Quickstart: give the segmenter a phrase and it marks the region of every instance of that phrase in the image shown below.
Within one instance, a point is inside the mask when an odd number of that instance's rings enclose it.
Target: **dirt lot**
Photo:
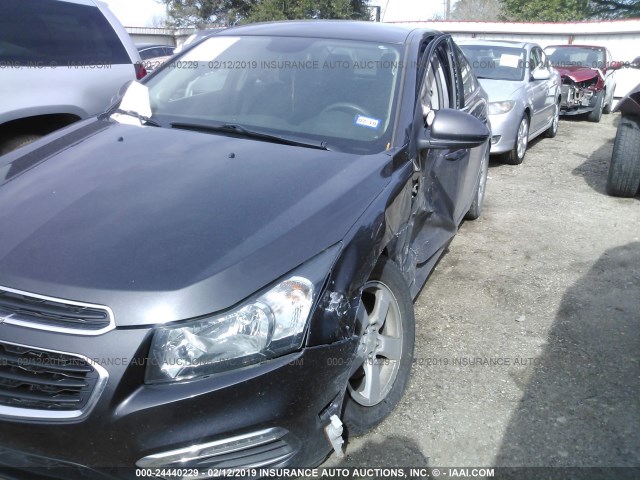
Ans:
[[[610,114],[598,125],[582,119],[562,119],[557,137],[533,141],[522,166],[491,164],[484,215],[478,222],[465,222],[416,302],[417,329],[415,359],[410,385],[401,404],[387,421],[365,437],[349,440],[344,460],[329,459],[326,466],[640,466],[640,199],[618,199],[605,195],[606,176],[619,114]]]

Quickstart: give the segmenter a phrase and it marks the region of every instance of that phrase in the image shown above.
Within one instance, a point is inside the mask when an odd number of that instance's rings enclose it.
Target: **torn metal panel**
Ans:
[[[599,94],[608,88],[610,89],[615,88],[615,86],[604,71],[598,68],[590,68],[578,66],[558,68],[557,69],[561,75],[562,82],[561,93],[561,114],[566,115],[572,115],[586,113],[590,112],[596,108],[600,99]],[[613,89],[610,93],[612,96]]]

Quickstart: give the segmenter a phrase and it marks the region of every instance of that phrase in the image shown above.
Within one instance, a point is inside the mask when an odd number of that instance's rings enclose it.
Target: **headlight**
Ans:
[[[506,101],[496,102],[490,102],[488,108],[488,113],[491,115],[502,114],[507,113],[512,110],[515,105],[515,101],[511,100]]]
[[[185,380],[209,375],[250,365],[295,351],[301,347],[311,310],[339,249],[333,247],[316,257],[285,279],[230,312],[205,318],[158,327],[153,338],[145,379],[145,383],[159,383]]]

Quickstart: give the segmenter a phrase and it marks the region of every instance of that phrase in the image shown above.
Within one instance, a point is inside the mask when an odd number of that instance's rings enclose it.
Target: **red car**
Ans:
[[[588,114],[588,121],[599,122],[603,113],[607,114],[611,112],[615,87],[614,69],[619,68],[619,62],[614,62],[610,52],[607,48],[599,46],[577,45],[553,45],[545,48],[545,52],[554,68],[560,73],[562,80],[561,115],[567,115]]]

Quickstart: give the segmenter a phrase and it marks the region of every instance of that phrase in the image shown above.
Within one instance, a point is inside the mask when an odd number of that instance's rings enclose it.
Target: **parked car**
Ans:
[[[621,112],[621,118],[617,130],[607,181],[607,190],[610,195],[625,197],[633,197],[639,193],[640,183],[640,83],[616,104],[614,112]],[[640,69],[640,56],[632,62],[631,66]]]
[[[450,36],[436,31],[363,22],[315,22],[253,24],[224,31],[183,52],[141,83],[133,82],[107,113],[72,125],[0,159],[0,359],[0,464],[72,467],[74,474],[106,466],[199,468],[198,478],[207,478],[215,468],[314,466],[341,447],[343,421],[350,436],[365,433],[387,416],[401,399],[410,374],[415,335],[413,301],[464,218],[476,219],[482,211],[487,173],[490,136],[485,95]],[[225,80],[195,86],[213,70]]]
[[[227,27],[214,27],[200,30],[187,37],[187,39],[175,49],[175,53],[179,53],[183,50],[192,45],[202,40],[207,37],[217,33],[225,29]]]
[[[541,47],[534,43],[499,41],[468,40],[458,42],[473,68],[480,83],[489,96],[489,113],[492,130],[492,138],[491,153],[500,155],[502,162],[515,165],[523,163],[529,141],[542,134],[552,138],[556,136],[559,123],[560,99],[561,83],[559,74],[548,65]]]
[[[0,6],[0,89],[3,93],[0,108],[0,155],[26,144],[50,132],[105,110],[120,87],[127,80],[143,77],[145,73],[137,51],[128,34],[104,3],[90,0],[1,0]]]
[[[614,61],[608,49],[604,47],[584,45],[552,45],[544,49],[551,63],[562,76],[562,92],[561,115],[568,115],[587,114],[587,120],[594,122],[599,122],[603,113],[610,114],[613,104],[613,98],[616,84],[614,72],[618,65]]]
[[[149,73],[156,69],[169,59],[174,53],[175,47],[166,45],[150,44],[141,44],[136,46],[141,57],[144,67]]]
[[[158,57],[166,57],[170,56],[174,54],[175,47],[166,45],[152,44],[140,44],[135,46],[136,47],[143,61]]]

